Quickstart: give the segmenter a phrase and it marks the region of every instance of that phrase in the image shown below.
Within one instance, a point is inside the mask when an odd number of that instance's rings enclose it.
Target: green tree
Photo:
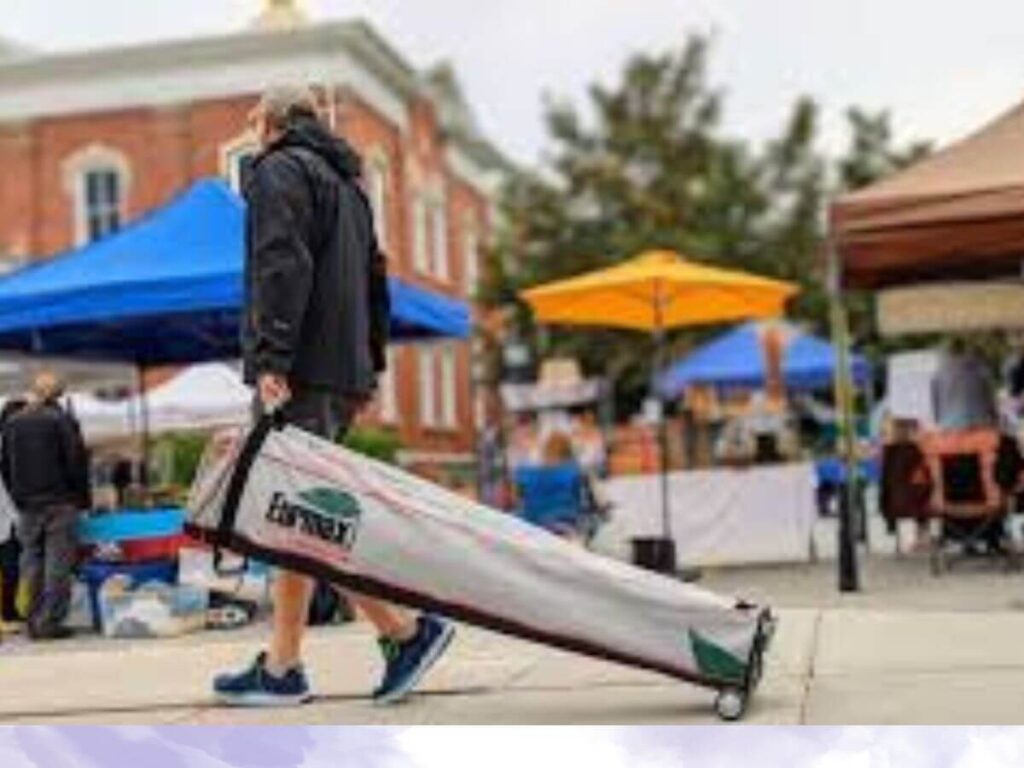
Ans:
[[[930,142],[915,142],[903,147],[894,147],[890,113],[886,111],[871,113],[853,106],[846,113],[850,139],[846,153],[837,163],[840,191],[853,191],[869,185],[920,160],[931,152],[932,146]]]
[[[802,97],[793,106],[777,137],[758,147],[724,134],[721,124],[723,95],[707,81],[708,41],[694,36],[677,53],[635,55],[614,84],[591,86],[585,110],[564,100],[548,103],[547,123],[551,140],[548,166],[541,172],[520,175],[509,182],[503,198],[504,226],[492,255],[483,300],[494,305],[508,305],[522,288],[614,264],[650,248],[668,248],[702,261],[795,281],[803,288],[791,314],[822,331],[827,327],[827,297],[824,286],[824,221],[829,192],[854,188],[905,165],[926,150],[920,145],[895,150],[888,115],[849,110],[851,145],[833,169],[817,147],[820,113],[812,99]],[[539,355],[561,354],[579,358],[587,370],[616,380],[621,409],[631,410],[646,391],[651,356],[649,342],[636,334],[609,330],[551,329],[536,335]],[[669,342],[677,353],[706,336],[706,329],[675,332]],[[520,306],[517,323],[528,337],[532,331],[528,313]]]

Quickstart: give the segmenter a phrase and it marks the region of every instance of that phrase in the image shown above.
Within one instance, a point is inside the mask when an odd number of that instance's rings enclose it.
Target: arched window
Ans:
[[[451,275],[450,264],[447,207],[445,192],[442,181],[438,181],[421,189],[414,194],[412,202],[412,226],[413,266],[418,273],[431,276],[442,281],[448,281]]]
[[[81,245],[97,240],[119,230],[124,223],[126,204],[131,182],[130,166],[124,155],[115,149],[101,145],[91,145],[70,156],[65,163],[64,172],[66,185],[73,201],[74,230],[76,244]]]

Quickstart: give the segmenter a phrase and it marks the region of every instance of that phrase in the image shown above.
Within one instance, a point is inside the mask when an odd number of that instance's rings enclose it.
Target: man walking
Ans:
[[[3,447],[0,463],[3,479],[20,514],[18,533],[22,548],[21,576],[28,586],[30,601],[27,619],[28,636],[37,640],[63,639],[73,634],[64,624],[69,611],[73,571],[77,562],[77,526],[80,513],[91,506],[89,461],[78,423],[58,402],[64,391],[61,382],[51,374],[43,373],[35,379],[28,405],[3,426]]]
[[[279,409],[286,422],[332,440],[343,434],[375,390],[379,355],[372,342],[374,296],[380,289],[379,254],[370,206],[359,184],[361,161],[349,145],[333,135],[321,121],[313,92],[301,86],[269,90],[250,118],[263,148],[244,186],[248,204],[245,318],[243,344],[247,382],[256,386],[259,409]],[[302,643],[312,586],[311,578],[281,570],[275,578],[273,627],[270,645],[245,672],[217,677],[213,685],[218,698],[228,704],[256,706],[296,705],[312,698],[301,660]],[[379,601],[353,595],[348,598],[376,626],[385,660],[385,674],[373,697],[378,703],[392,703],[404,698],[445,650],[454,632],[449,624],[431,615],[414,616]]]

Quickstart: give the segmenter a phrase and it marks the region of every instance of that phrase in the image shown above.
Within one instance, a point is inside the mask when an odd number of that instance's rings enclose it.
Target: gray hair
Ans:
[[[263,113],[271,124],[277,128],[283,129],[298,117],[318,118],[318,100],[314,91],[306,85],[285,85],[272,87],[265,91],[260,100],[258,109]]]

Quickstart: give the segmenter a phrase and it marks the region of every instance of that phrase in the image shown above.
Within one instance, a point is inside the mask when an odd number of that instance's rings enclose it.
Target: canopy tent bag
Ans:
[[[374,461],[290,426],[278,426],[265,417],[251,429],[221,433],[210,445],[190,495],[187,531],[206,543],[337,584],[346,589],[551,646],[657,672],[719,691],[716,706],[723,719],[740,718],[760,679],[763,654],[775,626],[768,609],[730,599],[592,553],[510,515],[492,510],[391,466]]]

